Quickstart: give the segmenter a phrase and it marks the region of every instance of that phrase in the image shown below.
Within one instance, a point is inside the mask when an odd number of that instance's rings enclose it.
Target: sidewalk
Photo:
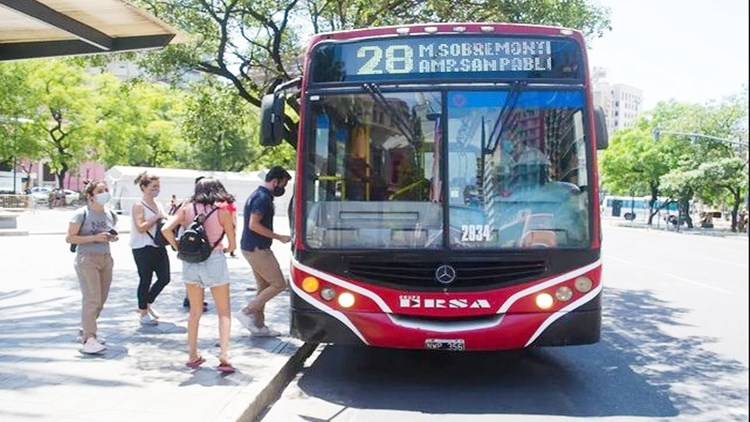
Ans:
[[[198,371],[185,368],[187,312],[182,306],[184,287],[180,278],[181,264],[171,252],[172,280],[153,306],[161,314],[160,325],[153,327],[140,327],[136,310],[137,273],[128,243],[129,217],[121,216],[118,228],[121,234],[120,241],[111,245],[115,263],[114,280],[109,298],[99,321],[100,335],[106,338],[108,350],[100,356],[80,355],[75,339],[80,321],[80,291],[64,235],[72,209],[24,212],[18,219],[19,229],[28,230],[29,236],[0,236],[3,276],[0,285],[0,420],[111,421],[228,421],[256,419],[312,351],[310,347],[291,337],[254,338],[233,318],[230,357],[238,372],[224,376],[215,371],[218,360],[218,323],[209,293],[209,310],[201,320],[199,347],[207,361]],[[228,260],[231,277],[232,308],[239,310],[255,293],[246,289],[255,284],[249,265],[239,256]],[[283,332],[288,332],[288,294],[282,294],[266,305],[267,324]],[[274,244],[274,250],[284,271],[288,272],[289,246]],[[286,218],[278,218],[278,227],[285,227]]]
[[[748,240],[748,233],[744,232],[740,233],[731,231],[731,223],[723,220],[719,221],[715,220],[715,228],[702,228],[696,226],[689,230],[686,225],[682,225],[677,233],[674,226],[663,221],[657,222],[655,218],[652,226],[648,226],[645,222],[641,222],[627,221],[622,218],[606,217],[601,219],[603,227],[611,226],[659,231],[688,235],[694,235],[718,237],[742,239]]]

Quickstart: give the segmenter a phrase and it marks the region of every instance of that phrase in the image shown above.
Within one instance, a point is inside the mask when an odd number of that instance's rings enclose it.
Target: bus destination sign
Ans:
[[[333,82],[404,79],[461,78],[517,78],[521,77],[555,79],[580,78],[580,55],[575,43],[568,39],[538,39],[515,37],[457,36],[394,38],[323,44],[313,52],[313,82]]]

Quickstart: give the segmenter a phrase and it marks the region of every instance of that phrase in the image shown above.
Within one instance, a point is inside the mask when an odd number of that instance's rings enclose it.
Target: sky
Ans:
[[[748,84],[748,55],[749,47],[748,0],[598,0],[598,4],[611,8],[611,29],[602,38],[588,38],[590,66],[607,68],[606,80],[612,84],[625,84],[641,89],[644,95],[643,110],[651,109],[660,101],[675,99],[680,102],[705,103],[714,100],[719,101],[729,95],[741,92]]]

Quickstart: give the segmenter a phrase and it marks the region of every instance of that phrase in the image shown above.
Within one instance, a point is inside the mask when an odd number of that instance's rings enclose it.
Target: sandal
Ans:
[[[202,365],[202,364],[206,362],[205,358],[201,357],[203,356],[198,356],[195,360],[189,361],[185,364],[188,368],[195,369]]]
[[[220,364],[216,369],[220,372],[226,374],[230,374],[235,372],[236,370],[235,369],[230,363],[226,362],[220,362]]]

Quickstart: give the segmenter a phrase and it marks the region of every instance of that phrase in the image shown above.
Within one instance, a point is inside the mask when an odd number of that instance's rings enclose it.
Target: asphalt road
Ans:
[[[748,421],[748,241],[745,237],[724,238],[605,226],[604,239],[604,316],[602,341],[596,345],[491,353],[449,354],[341,346],[321,346],[267,414],[263,421],[508,421],[540,421],[577,419],[707,421]]]

